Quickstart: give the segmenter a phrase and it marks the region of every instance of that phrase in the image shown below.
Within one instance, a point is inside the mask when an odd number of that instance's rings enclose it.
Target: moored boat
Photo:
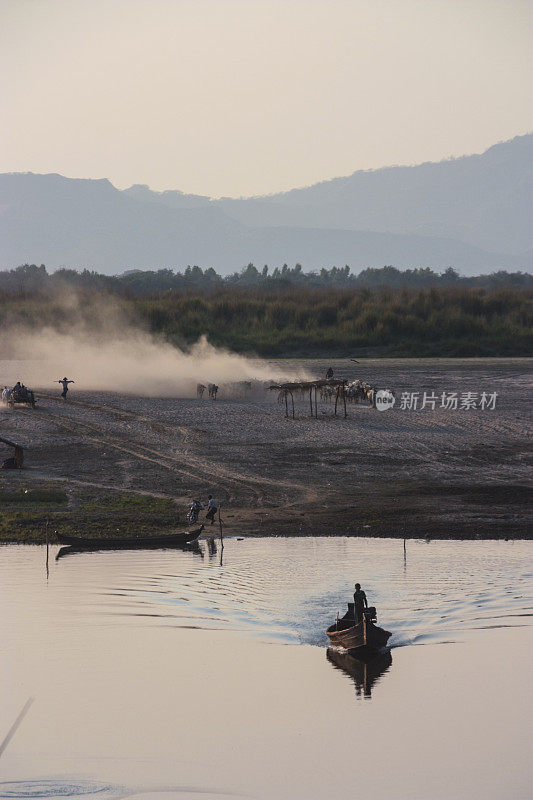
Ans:
[[[98,538],[78,536],[73,536],[57,532],[56,535],[60,544],[79,549],[138,549],[161,548],[186,545],[194,543],[200,536],[204,527],[204,525],[194,530],[179,533],[148,537],[128,537]]]
[[[341,647],[349,651],[373,651],[378,650],[386,646],[391,633],[375,625],[376,611],[374,607],[365,609],[362,621],[356,623],[353,611],[353,604],[349,603],[349,611],[345,616],[339,619],[332,625],[326,631],[332,645],[336,647]]]

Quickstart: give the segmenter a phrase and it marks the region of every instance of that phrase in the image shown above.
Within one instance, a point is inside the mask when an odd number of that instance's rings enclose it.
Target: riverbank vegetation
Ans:
[[[64,269],[49,275],[44,266],[26,265],[0,275],[0,325],[12,328],[46,326],[65,331],[84,322],[88,327],[110,300],[128,320],[180,346],[188,346],[205,333],[211,343],[244,353],[256,353],[263,356],[320,356],[367,355],[401,357],[527,356],[533,350],[533,277],[524,273],[501,273],[462,279],[451,269],[440,275],[428,270],[399,271],[391,267],[351,275],[349,268],[306,274],[299,268],[278,270],[278,275],[258,271],[251,265],[237,275],[222,278],[212,271],[190,268],[182,274],[166,270],[155,272],[135,272],[113,277]]]
[[[42,487],[33,485],[29,488],[19,485],[14,487],[13,483],[23,484],[25,478],[17,476],[10,481],[0,482],[0,542],[45,543],[48,535],[50,543],[56,543],[55,531],[59,529],[63,534],[91,536],[104,538],[133,535],[155,535],[171,533],[176,528],[183,529],[186,523],[184,514],[179,515],[174,503],[169,499],[92,489],[80,489],[67,500],[67,495],[62,487],[49,484]]]

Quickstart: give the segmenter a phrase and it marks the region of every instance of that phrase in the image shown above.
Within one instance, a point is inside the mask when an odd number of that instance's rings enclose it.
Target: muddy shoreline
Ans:
[[[39,400],[35,411],[22,407],[0,411],[0,435],[25,447],[25,468],[20,471],[0,471],[0,541],[43,542],[47,517],[50,528],[93,535],[146,535],[183,528],[188,501],[197,497],[204,501],[210,492],[221,501],[225,535],[354,536],[469,539],[530,538],[531,516],[528,500],[532,446],[528,428],[532,361],[527,359],[367,360],[358,365],[345,360],[332,361],[336,374],[351,379],[359,376],[378,386],[395,388],[398,400],[403,392],[465,393],[498,392],[494,410],[401,409],[399,401],[391,411],[381,412],[364,405],[348,405],[348,417],[334,416],[333,404],[319,403],[319,419],[310,419],[308,398],[296,398],[296,419],[287,419],[272,393],[242,398],[222,388],[216,402],[207,399],[153,398],[81,390],[71,391],[66,402],[49,390],[35,388]],[[65,490],[65,502],[59,506],[2,501],[8,491],[36,487]],[[304,361],[305,368],[320,376],[324,362]],[[11,381],[6,365],[0,383]]]

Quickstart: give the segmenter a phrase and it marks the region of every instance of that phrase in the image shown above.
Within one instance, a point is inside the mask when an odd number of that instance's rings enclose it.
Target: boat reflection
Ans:
[[[389,649],[367,658],[357,658],[347,651],[332,647],[328,647],[326,651],[327,658],[335,668],[343,671],[354,680],[356,695],[371,698],[372,688],[389,669],[392,663],[392,657]]]

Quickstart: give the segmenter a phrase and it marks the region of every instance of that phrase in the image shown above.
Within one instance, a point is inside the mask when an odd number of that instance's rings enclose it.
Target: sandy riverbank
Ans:
[[[211,493],[223,501],[222,515],[227,535],[313,534],[473,538],[522,538],[528,535],[527,495],[529,460],[528,422],[532,361],[524,359],[406,360],[368,360],[355,364],[347,360],[332,362],[337,377],[360,377],[377,386],[395,388],[398,401],[394,409],[383,413],[364,405],[348,405],[348,418],[334,417],[332,404],[319,404],[319,419],[310,419],[308,398],[296,401],[296,420],[287,419],[273,392],[249,399],[228,397],[222,390],[217,401],[173,398],[153,399],[130,395],[85,391],[79,379],[66,402],[51,392],[35,387],[39,402],[35,411],[21,407],[0,411],[0,435],[25,446],[25,469],[20,472],[0,471],[0,489],[45,485],[66,488],[71,519],[75,523],[77,499],[90,491],[95,506],[90,525],[94,534],[98,527],[98,498],[115,494],[172,500],[177,512],[172,524],[183,525],[188,500]],[[402,392],[449,392],[498,393],[495,410],[415,410],[401,410],[399,400]],[[294,362],[320,377],[324,372],[323,361]],[[24,525],[24,511],[18,510],[11,527],[13,540]],[[0,362],[1,384],[11,382],[7,367]],[[172,523],[154,516],[156,528]],[[31,386],[31,374],[20,376]],[[49,513],[62,515],[68,512],[55,509]]]

